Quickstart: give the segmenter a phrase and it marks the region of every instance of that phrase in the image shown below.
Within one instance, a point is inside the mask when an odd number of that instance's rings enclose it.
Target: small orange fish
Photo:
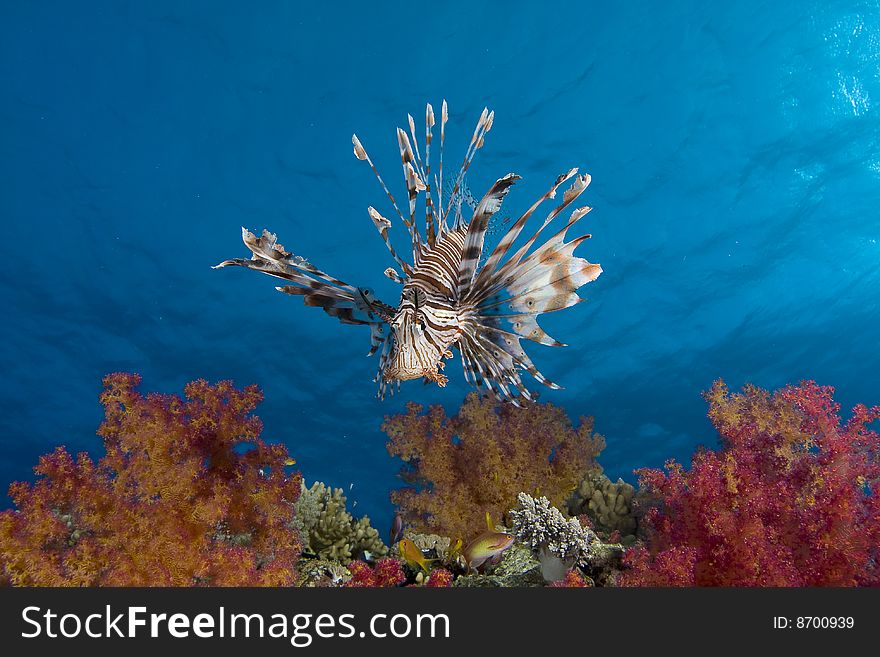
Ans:
[[[478,570],[481,566],[487,562],[496,560],[508,549],[512,546],[514,539],[512,535],[500,532],[488,531],[481,534],[468,544],[463,553],[469,569]]]
[[[400,555],[408,565],[414,568],[417,566],[427,573],[430,571],[429,564],[431,560],[426,559],[423,553],[411,539],[402,539],[398,545]]]

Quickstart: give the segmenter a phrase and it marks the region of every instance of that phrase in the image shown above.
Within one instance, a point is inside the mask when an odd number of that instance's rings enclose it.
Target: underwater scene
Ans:
[[[0,584],[15,586],[602,587],[727,586],[877,586],[880,581],[880,7],[876,0],[777,2],[495,3],[95,2],[0,2],[0,190],[0,302],[6,318],[0,327],[0,488]]]

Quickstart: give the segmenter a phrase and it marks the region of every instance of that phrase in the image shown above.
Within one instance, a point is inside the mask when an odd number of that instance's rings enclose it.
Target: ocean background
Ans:
[[[393,399],[375,400],[376,358],[366,358],[368,330],[345,325],[274,290],[273,280],[241,269],[210,270],[220,260],[248,255],[239,228],[271,229],[285,246],[330,273],[396,304],[399,289],[381,274],[392,263],[366,212],[367,205],[392,213],[370,170],[352,155],[350,136],[356,131],[398,198],[404,196],[394,129],[412,112],[422,133],[425,102],[449,101],[446,161],[457,167],[483,106],[496,110],[495,124],[467,179],[476,197],[509,170],[524,176],[504,204],[515,217],[572,165],[593,175],[584,201],[595,209],[581,224],[595,236],[577,252],[604,267],[603,276],[580,291],[590,302],[542,319],[542,325],[569,348],[526,347],[541,371],[566,387],[540,398],[564,406],[573,418],[592,414],[608,445],[600,460],[609,475],[634,481],[632,469],[688,459],[697,445],[717,446],[701,394],[719,376],[736,389],[747,381],[770,389],[809,378],[834,387],[845,409],[858,402],[880,403],[880,242],[880,7],[876,1],[543,3],[63,2],[1,0],[0,5],[0,310],[0,486],[31,478],[36,458],[59,444],[98,455],[101,376],[112,371],[139,371],[144,391],[178,392],[195,377],[262,386],[264,438],[287,443],[306,479],[346,488],[355,514],[368,513],[384,536],[392,514],[387,492],[400,485],[379,424],[410,400],[456,410],[467,392],[456,355],[446,389],[409,382]]]

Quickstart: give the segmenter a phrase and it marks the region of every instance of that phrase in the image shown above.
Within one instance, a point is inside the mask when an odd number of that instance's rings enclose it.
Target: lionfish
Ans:
[[[367,211],[400,271],[391,266],[383,273],[404,287],[397,308],[380,301],[370,288],[352,286],[323,272],[306,259],[289,253],[267,229],[258,237],[242,227],[242,239],[252,254],[250,259],[237,258],[224,261],[215,267],[242,266],[287,281],[276,290],[303,297],[305,305],[319,307],[345,324],[367,325],[371,332],[370,356],[379,351],[378,396],[381,400],[394,383],[421,378],[445,387],[444,361],[460,351],[465,381],[517,406],[536,397],[523,385],[520,369],[552,389],[561,388],[539,372],[521,345],[522,338],[550,346],[565,346],[541,329],[536,321],[540,314],[567,308],[583,300],[575,291],[600,276],[602,267],[572,254],[590,234],[565,242],[567,231],[592,209],[585,206],[574,208],[564,226],[532,250],[547,226],[575,202],[589,185],[590,177],[574,168],[559,176],[547,192],[533,203],[508,229],[482,264],[486,232],[509,190],[520,177],[512,172],[497,180],[475,206],[469,221],[461,214],[462,189],[466,173],[494,122],[494,112],[483,109],[444,208],[443,151],[448,111],[445,99],[441,108],[439,166],[432,183],[430,158],[435,117],[431,104],[426,107],[424,161],[420,154],[413,117],[408,114],[409,134],[398,127],[397,138],[408,197],[408,214],[402,211],[357,136],[351,136],[356,158],[369,164],[411,239],[412,263],[405,261],[393,247],[389,234],[392,222],[372,206]],[[555,198],[557,189],[571,179],[560,203],[550,211],[538,230],[518,249],[510,253],[527,221],[544,201]],[[424,235],[416,222],[417,198],[424,194]]]

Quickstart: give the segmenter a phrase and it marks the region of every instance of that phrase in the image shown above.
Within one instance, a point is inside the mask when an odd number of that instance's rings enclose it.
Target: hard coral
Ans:
[[[300,532],[305,544],[306,552],[323,559],[337,561],[345,565],[357,557],[380,557],[388,554],[388,549],[384,544],[367,516],[355,520],[346,509],[347,500],[341,488],[331,489],[320,482],[316,482],[309,488],[304,487],[296,506],[296,512],[294,524]]]
[[[880,417],[880,407],[855,406],[851,418],[843,425],[830,387],[821,387],[810,381],[771,393],[750,385],[740,394],[731,395],[721,380],[706,393],[710,418],[721,436],[721,451],[702,450],[694,457],[689,471],[671,461],[664,471],[649,469],[640,471],[641,484],[657,501],[644,520],[647,531],[645,544],[626,555],[631,569],[616,580],[622,585],[824,586],[880,585],[880,456],[880,436],[867,425]]]
[[[544,497],[536,499],[525,493],[520,493],[518,497],[518,507],[510,512],[513,524],[513,533],[517,540],[531,548],[541,561],[542,573],[547,581],[556,581],[564,577],[566,572],[576,563],[588,563],[595,549],[600,546],[600,541],[593,531],[582,526],[576,518],[567,518]]]
[[[485,514],[498,519],[515,505],[517,493],[524,491],[547,496],[553,504],[562,504],[576,487],[588,469],[595,466],[595,458],[604,446],[604,438],[594,433],[592,419],[582,419],[578,427],[573,427],[563,409],[547,404],[532,404],[524,408],[494,402],[471,393],[455,417],[447,417],[441,406],[431,406],[425,415],[421,406],[409,403],[407,413],[387,418],[382,428],[389,435],[388,452],[406,462],[400,474],[411,485],[392,493],[392,499],[409,525],[417,530],[465,539],[485,527]]]
[[[515,543],[502,553],[499,564],[487,566],[484,573],[477,573],[472,570],[455,578],[453,583],[454,587],[505,588],[516,588],[544,586],[546,582],[541,572],[541,565],[529,547]]]
[[[261,421],[250,414],[263,396],[255,385],[238,391],[227,381],[212,385],[200,380],[186,385],[186,397],[153,394],[143,397],[137,390],[141,377],[131,374],[107,375],[101,397],[106,417],[99,429],[106,453],[97,463],[84,453],[74,459],[63,447],[41,458],[35,470],[40,477],[35,484],[13,483],[9,491],[18,510],[0,513],[0,578],[10,584],[50,586],[143,585],[283,585],[293,583],[300,546],[296,533],[289,529],[293,505],[300,493],[300,476],[284,471],[291,462],[285,446],[267,444],[260,439]]]
[[[619,479],[615,484],[599,468],[588,472],[567,503],[570,515],[588,515],[597,533],[606,538],[617,532],[620,536],[620,542],[627,544],[634,543],[637,521],[633,504],[635,493],[633,486]]]

